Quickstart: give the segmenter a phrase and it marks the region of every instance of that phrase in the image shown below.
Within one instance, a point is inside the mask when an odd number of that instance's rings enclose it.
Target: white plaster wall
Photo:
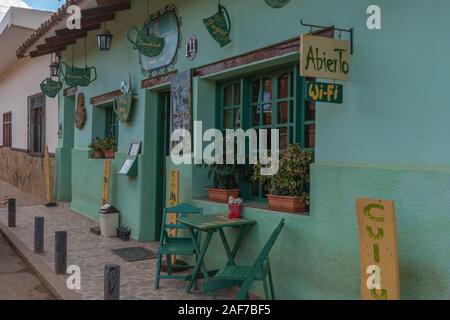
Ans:
[[[28,97],[40,93],[40,84],[42,80],[49,76],[49,72],[50,56],[44,56],[33,59],[24,58],[17,61],[0,75],[0,127],[2,128],[3,120],[2,115],[6,112],[12,111],[12,117],[13,121],[12,128],[12,148],[27,149],[27,125]],[[49,147],[49,152],[54,153],[57,145],[58,117],[58,97],[53,99],[46,97],[46,143]],[[0,128],[0,146],[3,145],[3,132]]]

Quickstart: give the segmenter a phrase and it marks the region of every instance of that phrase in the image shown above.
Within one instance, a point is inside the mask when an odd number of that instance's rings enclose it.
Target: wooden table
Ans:
[[[243,239],[248,228],[256,224],[256,220],[246,219],[232,219],[227,216],[229,215],[216,215],[212,216],[200,216],[179,218],[178,222],[187,226],[190,232],[198,258],[196,264],[190,277],[190,282],[186,291],[191,292],[196,280],[201,276],[200,269],[204,269],[202,271],[205,280],[209,280],[210,271],[208,271],[204,262],[205,255],[209,247],[213,235],[218,232],[228,258],[227,265],[235,265],[235,258],[241,245]],[[231,249],[224,232],[224,228],[234,228],[239,229],[239,234],[233,248]],[[195,235],[197,231],[206,233],[206,237],[202,245],[197,242]]]

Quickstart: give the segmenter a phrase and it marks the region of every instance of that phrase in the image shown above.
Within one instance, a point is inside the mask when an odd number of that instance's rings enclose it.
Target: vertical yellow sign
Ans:
[[[356,204],[359,229],[360,246],[361,284],[361,298],[364,300],[400,300],[399,275],[396,229],[395,206],[394,201],[389,201],[365,199],[358,199]]]
[[[170,171],[169,180],[169,192],[168,207],[173,207],[178,205],[179,203],[179,186],[180,174],[178,170],[172,170]],[[169,214],[169,224],[177,224],[178,214]],[[174,229],[169,231],[169,235],[172,236],[177,236],[176,230]]]
[[[112,162],[112,160],[105,160],[104,165],[103,185],[102,198],[102,205],[108,204],[109,202],[109,189],[110,177]]]
[[[49,156],[48,145],[45,145],[44,158],[44,165],[46,188],[46,197],[47,205],[53,204],[53,185],[50,172],[50,160]]]

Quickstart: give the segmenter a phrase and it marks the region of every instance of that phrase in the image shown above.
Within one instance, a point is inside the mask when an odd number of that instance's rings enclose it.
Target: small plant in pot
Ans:
[[[103,147],[106,160],[107,159],[114,159],[115,157],[115,153],[117,150],[117,144],[116,140],[112,137],[106,137],[103,142]]]
[[[228,203],[230,197],[237,198],[239,197],[240,191],[239,184],[244,181],[248,178],[248,171],[246,165],[240,165],[236,164],[232,165],[222,164],[213,164],[211,165],[206,165],[209,170],[209,179],[213,182],[214,186],[213,188],[208,188],[208,198],[212,201],[224,203]]]
[[[310,203],[310,195],[305,186],[310,182],[310,166],[313,161],[313,156],[312,152],[301,149],[298,144],[293,144],[288,146],[287,150],[281,154],[278,173],[272,176],[262,176],[260,172],[261,164],[256,165],[252,179],[254,181],[258,181],[266,185],[269,204],[270,209],[279,211],[295,213],[302,213],[308,210]]]
[[[105,155],[104,156],[103,140],[98,137],[94,139],[93,139],[89,147],[91,150],[91,157],[95,159],[103,159]]]

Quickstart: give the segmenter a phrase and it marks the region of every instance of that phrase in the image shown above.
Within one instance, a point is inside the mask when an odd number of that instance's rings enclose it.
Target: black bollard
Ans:
[[[105,265],[104,286],[104,300],[120,300],[120,265]]]
[[[60,275],[61,274],[66,274],[67,270],[67,232],[65,231],[58,231],[60,232],[55,232],[55,270],[56,274]]]
[[[11,228],[15,228],[16,226],[16,199],[8,199],[8,226]]]
[[[42,217],[35,217],[35,224],[34,245],[34,251],[36,254],[40,254],[44,253],[44,218]]]

